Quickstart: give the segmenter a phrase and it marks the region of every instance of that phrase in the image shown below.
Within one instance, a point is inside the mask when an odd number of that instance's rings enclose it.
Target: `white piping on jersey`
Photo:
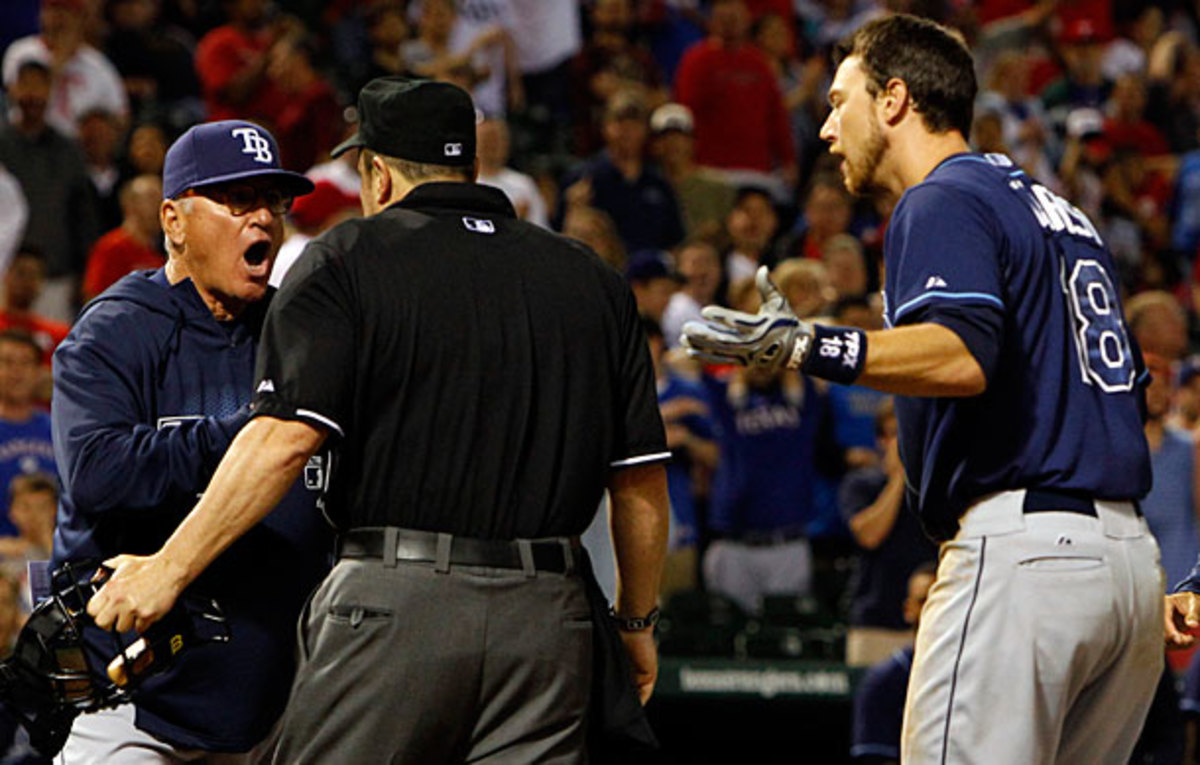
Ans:
[[[671,452],[670,451],[637,456],[616,461],[610,463],[610,467],[623,467],[646,463],[666,460],[671,457]]]
[[[899,320],[909,310],[933,298],[952,300],[980,301],[994,304],[1003,310],[1005,306],[999,298],[991,294],[978,292],[965,292],[957,293],[938,290],[925,293],[899,306],[894,313],[895,320]]]
[[[304,409],[296,409],[295,414],[300,417],[314,420],[331,428],[337,432],[339,436],[345,436],[342,428],[333,420],[310,410]]]

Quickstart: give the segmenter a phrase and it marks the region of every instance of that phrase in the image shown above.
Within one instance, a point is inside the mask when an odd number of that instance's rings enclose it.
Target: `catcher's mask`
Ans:
[[[168,667],[179,652],[196,643],[229,641],[228,626],[216,602],[189,596],[159,622],[132,641],[116,631],[109,632],[114,650],[108,658],[84,638],[85,627],[99,634],[86,609],[88,601],[99,590],[111,571],[91,565],[66,563],[51,574],[51,594],[36,605],[18,637],[12,656],[0,663],[0,700],[18,718],[29,733],[32,746],[44,756],[53,757],[66,741],[73,719],[79,714],[115,706],[129,701],[146,678]],[[87,577],[85,571],[97,570],[95,576]]]

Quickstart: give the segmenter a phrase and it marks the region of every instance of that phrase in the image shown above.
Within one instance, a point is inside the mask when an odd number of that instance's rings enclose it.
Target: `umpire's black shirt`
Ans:
[[[390,525],[484,538],[531,538],[582,533],[592,518],[612,468],[668,458],[651,365],[633,297],[623,278],[582,245],[516,219],[507,198],[497,189],[465,183],[426,183],[378,215],[341,224],[309,244],[270,306],[259,349],[255,414],[321,424],[334,434],[335,455],[326,511],[340,529]]]

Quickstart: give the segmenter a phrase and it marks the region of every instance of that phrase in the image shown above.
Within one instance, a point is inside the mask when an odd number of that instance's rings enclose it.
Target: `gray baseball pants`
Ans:
[[[1163,584],[1157,544],[1130,503],[1095,501],[1098,517],[1062,512],[1023,513],[1024,491],[1011,491],[993,495],[968,509],[956,538],[942,545],[936,582],[922,612],[907,699],[902,738],[902,761],[909,765],[936,763],[1090,763],[1126,763],[1139,735],[1163,666]]]

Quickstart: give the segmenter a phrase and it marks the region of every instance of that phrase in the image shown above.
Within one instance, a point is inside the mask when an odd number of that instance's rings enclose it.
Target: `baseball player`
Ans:
[[[885,244],[887,330],[813,326],[794,317],[764,271],[758,276],[765,303],[757,315],[707,308],[707,322],[684,325],[694,355],[771,368],[785,366],[840,383],[855,383],[894,393],[909,500],[929,533],[942,542],[937,580],[922,614],[905,714],[901,761],[971,763],[1126,762],[1137,738],[1162,667],[1162,599],[1157,547],[1135,505],[1151,480],[1139,406],[1143,371],[1140,352],[1123,323],[1112,258],[1091,222],[1073,206],[1033,180],[1004,156],[971,154],[967,142],[976,87],[970,54],[957,37],[931,22],[899,14],[869,22],[837,48],[838,69],[828,93],[832,109],[822,129],[851,192],[898,197]]]

